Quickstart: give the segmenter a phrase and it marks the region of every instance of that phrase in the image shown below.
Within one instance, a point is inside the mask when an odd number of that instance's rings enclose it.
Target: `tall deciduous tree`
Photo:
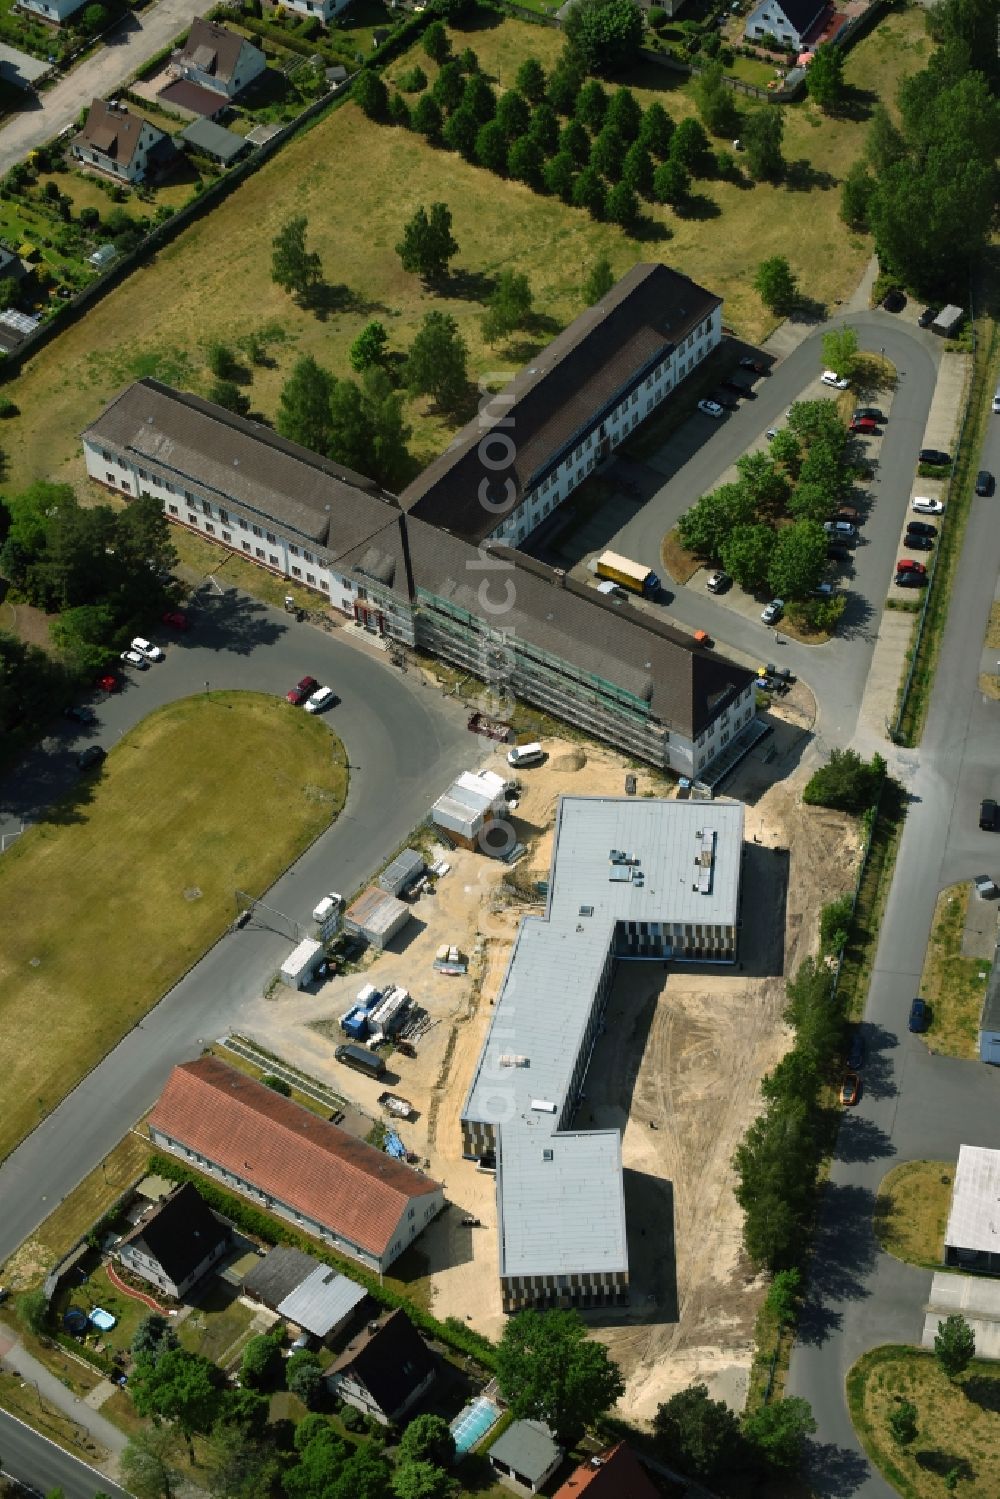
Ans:
[[[613,126],[627,144],[637,140],[642,120],[642,111],[633,94],[628,88],[620,87],[610,96],[604,123]]]
[[[708,174],[714,160],[707,135],[701,123],[692,117],[688,117],[678,124],[672,134],[670,145],[670,158],[680,163],[693,176],[704,176]]]
[[[753,282],[754,287],[769,310],[784,315],[793,309],[797,296],[797,284],[787,259],[781,255],[770,257],[759,263]]]
[[[603,127],[608,103],[607,95],[602,85],[596,79],[591,79],[580,88],[576,102],[575,118],[594,135]]]
[[[737,529],[746,527],[752,522],[754,513],[753,501],[740,483],[728,483],[699,498],[692,507],[680,517],[677,529],[682,546],[707,561],[721,560],[722,550],[728,536]]]
[[[451,43],[445,26],[442,21],[436,20],[427,27],[423,35],[423,48],[426,55],[439,65],[443,65],[451,54]]]
[[[658,1407],[654,1419],[654,1428],[657,1444],[667,1461],[694,1477],[710,1479],[732,1469],[738,1462],[742,1448],[738,1419],[724,1402],[712,1399],[705,1384],[696,1384],[678,1392]]]
[[[508,1321],[497,1351],[497,1375],[501,1391],[518,1418],[539,1418],[547,1423],[560,1441],[570,1443],[578,1439],[583,1430],[611,1407],[625,1389],[618,1367],[610,1359],[605,1345],[588,1338],[583,1321],[576,1312],[558,1310],[546,1311],[525,1310]]]
[[[508,156],[508,170],[511,177],[539,191],[543,185],[544,153],[531,136],[525,135],[516,140],[511,144]]]
[[[321,278],[323,270],[318,252],[307,250],[305,240],[308,223],[304,214],[288,220],[272,241],[272,280],[291,294],[305,301]]]
[[[442,138],[443,122],[442,112],[436,100],[429,94],[422,94],[411,114],[411,123],[414,130],[425,137],[431,144],[439,144]]]
[[[395,247],[405,270],[418,273],[425,281],[432,282],[444,279],[451,260],[458,251],[458,245],[452,234],[452,215],[444,202],[434,202],[431,206],[429,215],[422,205],[404,227],[402,240]]]
[[[851,379],[857,369],[859,348],[857,333],[853,328],[846,326],[825,332],[822,337],[823,358],[826,365],[840,377]]]
[[[448,1423],[435,1414],[423,1414],[413,1419],[405,1429],[399,1443],[399,1454],[402,1459],[413,1461],[425,1461],[446,1468],[453,1462],[456,1454],[455,1440]]]
[[[172,1499],[179,1491],[182,1479],[176,1432],[167,1427],[153,1425],[135,1432],[129,1439],[120,1457],[121,1477],[130,1492],[140,1499]]]
[[[593,265],[580,291],[585,305],[592,306],[602,299],[615,285],[615,279],[611,264],[607,257],[600,257]]]
[[[753,110],[745,119],[742,129],[742,136],[749,170],[754,179],[775,181],[780,178],[784,170],[782,150],[784,121],[782,112],[777,106]]]
[[[975,1337],[972,1329],[961,1313],[954,1313],[939,1322],[938,1330],[934,1339],[934,1353],[936,1362],[952,1381],[967,1368],[975,1354]]]
[[[738,113],[732,92],[724,82],[724,69],[721,61],[713,61],[706,66],[695,84],[695,96],[700,117],[706,128],[711,134],[720,137],[730,137],[735,134],[738,122]]]
[[[863,161],[857,161],[848,171],[842,182],[841,191],[840,218],[849,228],[861,232],[867,231],[869,227],[871,199],[876,185]]]
[[[586,209],[595,220],[603,219],[606,213],[607,191],[601,176],[593,167],[588,165],[578,175],[573,187],[572,201],[574,206]]]
[[[356,372],[361,373],[374,366],[384,365],[387,349],[388,337],[384,324],[377,320],[371,320],[361,331],[351,345],[349,356],[352,367]]]
[[[320,366],[310,354],[297,360],[280,393],[276,425],[281,435],[316,453],[329,455],[332,436],[332,423],[330,403],[335,381],[331,373]]]
[[[846,90],[843,73],[844,57],[842,48],[827,42],[817,49],[807,71],[806,79],[809,96],[827,113],[834,113],[843,102]]]
[[[482,321],[483,336],[490,345],[495,344],[517,329],[523,327],[531,313],[533,297],[527,275],[508,269],[501,272],[496,285],[490,297],[486,313]]]
[[[548,81],[547,99],[561,116],[572,116],[576,107],[577,99],[584,77],[584,73],[579,60],[570,49],[566,49],[561,56]]]
[[[887,1423],[894,1442],[901,1447],[909,1446],[919,1433],[917,1407],[907,1400],[897,1397],[899,1402],[890,1409]]]
[[[477,160],[481,165],[499,175],[503,175],[507,171],[508,151],[507,139],[502,126],[493,118],[483,124],[477,133],[475,151]]]
[[[682,162],[672,157],[659,163],[654,172],[654,195],[657,201],[668,204],[675,207],[683,203],[690,193],[691,183],[691,175]]]
[[[382,77],[371,68],[361,68],[355,77],[351,90],[353,98],[367,117],[380,120],[386,116],[388,103],[388,91]]]
[[[440,311],[432,311],[426,314],[411,348],[406,367],[406,381],[411,395],[428,394],[444,410],[456,410],[464,397],[468,383],[466,346],[454,318]]]
[[[220,1409],[222,1372],[207,1358],[176,1347],[161,1354],[155,1361],[143,1359],[134,1366],[130,1379],[130,1390],[134,1404],[140,1415],[161,1417],[173,1423],[184,1438],[193,1457],[192,1436],[211,1430]]]
[[[662,160],[668,155],[674,128],[673,121],[659,101],[654,101],[645,109],[640,126],[638,140],[655,157]]]
[[[768,525],[760,523],[741,527],[731,532],[722,543],[721,554],[724,567],[746,591],[754,593],[761,592],[766,588],[775,542],[775,531]]]
[[[787,599],[799,599],[807,597],[817,587],[824,575],[827,563],[827,538],[821,522],[804,518],[782,528],[777,532],[768,569],[768,584],[777,596]]]
[[[387,372],[374,366],[365,373],[363,381],[363,412],[368,425],[370,450],[365,471],[389,490],[399,489],[411,476],[412,461],[407,446],[412,430],[405,420],[402,399],[393,389]]]
[[[571,203],[576,174],[574,160],[567,151],[560,151],[545,164],[543,171],[544,182],[547,191],[558,197],[565,203]]]
[[[519,66],[515,76],[515,86],[518,92],[533,104],[538,105],[545,96],[547,81],[545,71],[538,59],[532,56],[525,59]]]
[[[817,1425],[808,1402],[799,1397],[785,1397],[760,1406],[743,1421],[743,1434],[770,1468],[790,1472],[798,1468],[801,1462],[805,1437],[815,1432]]]
[[[645,23],[642,11],[634,0],[578,0],[567,15],[564,25],[566,36],[587,71],[593,73],[618,73],[624,71],[635,59],[642,43]]]

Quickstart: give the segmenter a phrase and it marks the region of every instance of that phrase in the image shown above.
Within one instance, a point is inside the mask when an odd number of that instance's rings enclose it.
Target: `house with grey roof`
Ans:
[[[518,547],[721,342],[722,300],[663,263],[635,265],[596,305],[585,310],[501,391],[482,400],[479,411],[444,452],[403,491],[400,501],[410,515],[474,544],[490,538]]]
[[[557,811],[544,917],[527,917],[519,928],[461,1116],[462,1154],[473,1159],[495,1155],[499,1266],[503,1311],[512,1313],[530,1305],[601,1305],[627,1302],[629,1279],[620,1131],[582,1127],[577,1117],[591,1055],[604,1018],[617,963],[631,961],[734,963],[737,950],[744,815],[742,804],[601,797],[561,797]]]
[[[534,1494],[539,1492],[556,1471],[564,1455],[547,1426],[536,1420],[518,1420],[513,1422],[488,1450],[488,1458],[491,1466],[504,1485],[521,1494]]]
[[[1000,1150],[962,1144],[960,1148],[954,1179],[951,1205],[944,1238],[944,1261],[949,1267],[1000,1274]]]

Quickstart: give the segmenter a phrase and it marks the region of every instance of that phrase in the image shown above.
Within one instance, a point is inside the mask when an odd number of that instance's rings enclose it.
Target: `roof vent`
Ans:
[[[594,907],[591,905],[580,905],[578,915],[588,917],[593,916],[594,912]]]
[[[554,1158],[554,1151],[548,1148],[544,1148],[542,1154],[543,1161],[552,1161]]]

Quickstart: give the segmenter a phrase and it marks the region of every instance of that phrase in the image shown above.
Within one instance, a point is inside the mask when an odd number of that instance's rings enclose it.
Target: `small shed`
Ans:
[[[307,938],[300,942],[282,965],[279,975],[282,983],[295,989],[301,989],[311,980],[324,957],[324,948],[320,942]]]
[[[348,934],[360,937],[377,950],[382,950],[411,918],[411,910],[395,896],[375,886],[369,886],[345,912],[343,926]]]
[[[1000,942],[998,942],[994,955],[992,968],[989,978],[981,1012],[979,1027],[979,1057],[981,1061],[995,1065],[1000,1065]]]
[[[318,1264],[315,1269],[281,1301],[277,1308],[278,1314],[307,1332],[321,1339],[327,1338],[344,1326],[367,1296],[366,1289],[326,1265]]]
[[[118,258],[119,252],[114,244],[108,243],[98,247],[87,257],[88,263],[100,270],[104,269]]]
[[[244,1277],[241,1286],[242,1293],[274,1310],[300,1285],[322,1266],[318,1260],[294,1247],[276,1246],[254,1265]]]
[[[548,1427],[538,1420],[519,1420],[512,1423],[489,1449],[488,1456],[490,1464],[502,1482],[516,1492],[534,1494],[539,1492],[556,1471],[563,1457],[563,1451],[556,1443]]]
[[[199,118],[194,120],[181,131],[178,138],[187,145],[228,167],[251,147],[248,139],[224,128],[208,118]]]
[[[964,311],[960,306],[949,304],[940,311],[931,324],[932,331],[944,337],[950,337],[954,335],[965,317]]]
[[[348,69],[343,65],[333,65],[325,69],[325,75],[327,83],[332,87],[338,87],[346,82],[348,78]]]
[[[409,848],[404,850],[388,865],[379,878],[378,882],[379,888],[395,896],[401,895],[403,891],[423,874],[426,866],[424,858],[418,851]]]

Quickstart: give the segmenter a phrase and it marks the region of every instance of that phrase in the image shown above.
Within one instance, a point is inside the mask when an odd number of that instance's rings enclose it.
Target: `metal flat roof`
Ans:
[[[945,1235],[945,1246],[961,1249],[1000,1253],[1000,1150],[977,1146],[961,1145],[955,1175],[951,1208]]]
[[[743,804],[603,797],[562,797],[558,805],[545,916],[525,918],[519,929],[461,1117],[499,1126],[497,1189],[501,1275],[568,1273],[590,1268],[627,1269],[620,1140],[618,1131],[585,1131],[560,1135],[576,1103],[570,1090],[598,990],[610,961],[618,921],[729,925],[737,923],[744,817]],[[560,1166],[555,1174],[545,1149],[558,1150]]]
[[[283,1299],[276,1309],[279,1315],[286,1317],[298,1326],[320,1338],[324,1337],[344,1320],[367,1296],[366,1289],[327,1266],[320,1264]]]

